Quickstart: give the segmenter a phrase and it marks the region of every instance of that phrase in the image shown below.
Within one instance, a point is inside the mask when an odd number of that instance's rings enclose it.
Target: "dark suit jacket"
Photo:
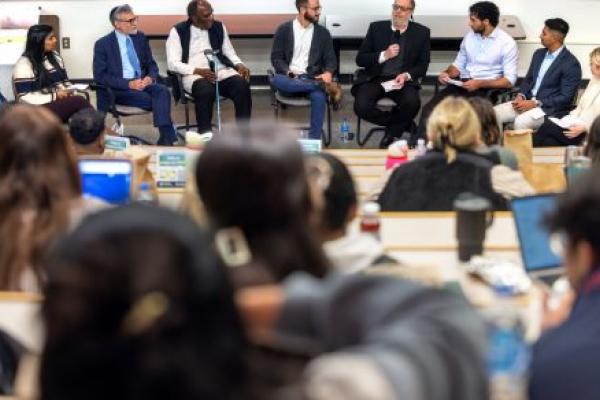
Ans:
[[[542,102],[542,108],[545,113],[549,115],[558,115],[565,114],[571,110],[581,80],[582,74],[581,66],[578,60],[567,48],[563,49],[551,65],[544,76],[535,98]],[[542,48],[535,51],[526,76],[520,86],[519,92],[523,94],[528,99],[532,99],[532,90],[535,85],[541,65],[547,52],[547,48]]]
[[[332,37],[326,28],[318,24],[314,24],[314,29],[308,61],[307,74],[311,76],[315,76],[327,71],[333,74],[337,71],[337,61],[333,45]],[[278,27],[275,33],[273,45],[271,53],[271,61],[276,73],[285,74],[289,71],[289,65],[292,60],[294,45],[293,20],[284,23]]]
[[[96,41],[94,48],[93,69],[94,80],[98,83],[112,88],[118,90],[129,90],[129,80],[123,78],[122,62],[116,33],[114,31]],[[149,43],[146,37],[141,31],[134,35],[130,35],[140,62],[141,71],[142,77],[150,76],[155,82],[158,78],[159,71],[157,64],[153,58]],[[105,91],[98,91],[98,109],[107,109],[107,99]]]
[[[392,33],[390,20],[371,22],[366,36],[360,47],[356,59],[357,66],[367,69],[363,73],[359,74],[352,91],[354,92],[356,86],[380,76],[382,65],[378,62],[380,53],[389,47]],[[411,76],[413,80],[407,83],[419,86],[421,79],[425,77],[430,61],[430,29],[411,20],[405,33],[407,35],[405,44],[403,66],[403,72],[408,72]]]

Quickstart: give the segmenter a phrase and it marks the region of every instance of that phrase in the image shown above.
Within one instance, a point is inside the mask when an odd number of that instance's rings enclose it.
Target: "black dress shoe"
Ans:
[[[388,148],[388,146],[394,142],[396,138],[393,136],[386,133],[381,140],[379,144],[379,148],[384,149]]]

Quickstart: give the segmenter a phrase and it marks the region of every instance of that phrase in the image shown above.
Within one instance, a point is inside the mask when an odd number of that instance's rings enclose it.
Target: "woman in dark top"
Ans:
[[[57,37],[50,26],[41,24],[30,27],[28,31],[25,51],[22,56],[17,62],[13,71],[13,82],[15,94],[17,101],[35,105],[43,105],[57,115],[63,122],[67,122],[71,115],[82,109],[92,107],[87,99],[76,95],[72,84],[68,79],[63,60],[56,50],[57,46]]]

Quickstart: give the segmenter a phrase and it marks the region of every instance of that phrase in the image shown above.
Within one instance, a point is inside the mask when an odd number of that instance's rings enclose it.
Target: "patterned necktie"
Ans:
[[[129,58],[130,63],[134,70],[134,78],[138,79],[139,78],[141,77],[141,70],[140,63],[135,50],[131,37],[128,36],[126,40],[126,45],[128,60]]]

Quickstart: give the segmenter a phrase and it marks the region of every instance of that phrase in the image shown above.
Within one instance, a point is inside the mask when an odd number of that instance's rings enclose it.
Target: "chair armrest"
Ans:
[[[106,92],[108,96],[109,106],[109,110],[108,110],[113,116],[117,117],[118,115],[116,108],[116,98],[113,91],[111,87],[96,82],[92,82],[90,85],[90,89],[95,91],[97,92],[102,91],[106,91]]]
[[[185,100],[183,85],[183,75],[179,73],[168,70],[167,74],[171,84],[173,97],[177,105],[181,100],[182,104]]]

